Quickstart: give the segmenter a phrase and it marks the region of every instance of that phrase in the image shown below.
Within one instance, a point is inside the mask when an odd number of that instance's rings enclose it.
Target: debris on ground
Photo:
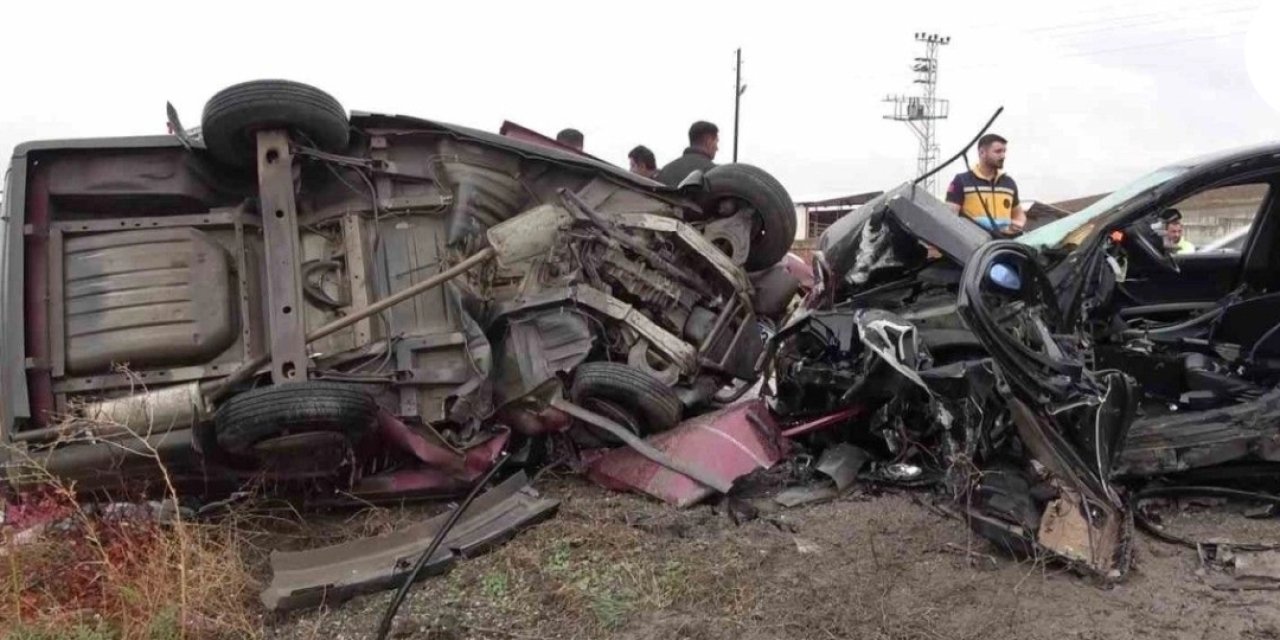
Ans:
[[[1130,577],[1142,532],[1195,550],[1214,589],[1261,590],[1280,584],[1276,544],[1176,533],[1165,510],[1238,508],[1259,522],[1277,515],[1280,402],[1280,284],[1271,258],[1280,250],[1280,225],[1258,223],[1238,265],[1181,258],[1163,249],[1153,226],[1165,210],[1211,186],[1280,183],[1280,150],[1272,146],[1217,155],[1158,171],[1081,212],[1015,239],[956,214],[913,181],[889,190],[825,229],[810,267],[787,252],[797,226],[792,198],[768,172],[737,162],[696,172],[671,189],[512,126],[513,137],[404,116],[347,112],[331,95],[299,83],[259,81],[228,88],[209,101],[199,132],[183,129],[170,108],[173,137],[40,144],[13,160],[23,196],[4,203],[30,259],[17,267],[25,296],[0,305],[24,334],[2,346],[0,367],[17,374],[0,389],[0,437],[8,483],[25,493],[59,479],[106,501],[43,515],[32,498],[5,507],[6,555],[86,518],[167,527],[223,513],[256,491],[309,509],[481,495],[452,531],[443,515],[378,537],[274,554],[262,602],[269,611],[308,608],[407,583],[413,561],[442,539],[422,575],[440,575],[556,514],[562,500],[535,491],[538,474],[568,468],[609,489],[645,495],[684,511],[707,503],[724,526],[772,525],[788,552],[818,558],[841,545],[798,531],[787,515],[907,489],[924,491],[999,553],[1053,564],[1111,585]],[[950,541],[931,550],[989,569],[998,556]],[[490,488],[483,481],[509,459],[520,469]],[[658,533],[684,526],[637,522],[632,527]],[[143,496],[133,503],[109,499],[123,488]]]
[[[449,516],[442,515],[382,537],[360,539],[333,546],[294,552],[273,552],[271,556],[272,580],[260,596],[267,610],[285,610],[321,605],[334,606],[358,594],[399,587],[409,572],[411,561],[421,555]],[[543,498],[529,486],[529,479],[520,472],[480,495],[446,536],[443,543],[428,561],[420,578],[443,574],[458,560],[476,557],[512,537],[520,530],[553,516],[559,504],[557,500]]]

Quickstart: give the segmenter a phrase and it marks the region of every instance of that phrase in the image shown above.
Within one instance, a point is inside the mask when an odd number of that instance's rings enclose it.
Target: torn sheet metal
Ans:
[[[838,497],[840,493],[834,486],[801,486],[786,489],[778,493],[772,500],[785,508],[793,508],[833,500]]]
[[[920,343],[919,337],[914,325],[889,312],[876,309],[858,310],[855,320],[861,342],[901,375],[910,380],[923,389],[932,393],[916,371],[928,365],[929,360]]]
[[[942,202],[924,190],[909,184],[905,184],[887,193],[889,210],[894,219],[906,233],[923,241],[936,249],[942,254],[958,264],[966,264],[978,248],[990,240],[990,235],[978,225],[963,216],[958,216]]]
[[[1262,551],[1260,552],[1239,552],[1234,554],[1233,565],[1233,574],[1237,581],[1243,584],[1258,585],[1268,585],[1272,588],[1280,589],[1280,552],[1274,551]]]
[[[813,311],[796,315],[774,340],[778,345],[773,364],[777,378],[775,412],[790,418],[807,417],[851,408],[856,405],[872,406],[900,397],[911,384],[932,395],[932,391],[917,371],[927,368],[931,360],[913,324],[892,313],[876,309],[859,309],[851,311]]]
[[[1045,417],[1036,413],[1016,397],[1010,397],[1009,402],[1014,422],[1020,438],[1034,459],[1044,465],[1058,481],[1060,498],[1049,505],[1042,517],[1037,541],[1040,546],[1105,579],[1119,579],[1128,572],[1133,559],[1131,547],[1133,520],[1122,499],[1112,490],[1105,477],[1099,477],[1092,466]]]
[[[1077,494],[1064,490],[1061,497],[1049,502],[1041,519],[1037,536],[1038,543],[1047,550],[1071,562],[1084,564],[1103,576],[1119,570],[1117,564],[1122,538],[1121,518],[1101,517],[1086,512],[1091,509]]]
[[[818,248],[827,267],[845,282],[856,287],[871,286],[906,274],[910,270],[924,265],[928,253],[921,242],[928,244],[957,264],[964,265],[979,246],[990,240],[990,236],[977,225],[953,213],[940,201],[910,184],[904,184],[882,195],[831,225],[819,239]]]
[[[362,502],[377,502],[414,497],[446,497],[463,493],[492,466],[509,441],[510,430],[503,426],[477,431],[471,435],[465,448],[460,448],[449,442],[428,426],[420,425],[411,427],[384,409],[378,413],[378,443],[411,456],[422,465],[386,471],[359,478],[347,493]]]
[[[825,450],[816,465],[816,470],[832,479],[835,483],[837,490],[843,492],[854,484],[860,471],[874,456],[866,450],[847,443],[840,443]]]
[[[834,222],[819,238],[817,248],[820,253],[820,261],[840,280],[855,287],[867,287],[902,276],[911,268],[921,265],[927,257],[926,251],[916,239],[895,230],[887,219],[886,196],[882,196]]]
[[[567,306],[513,317],[509,320],[505,336],[499,341],[494,390],[498,407],[525,396],[560,373],[571,371],[586,360],[595,344],[595,335],[586,315],[580,311]]]
[[[672,458],[701,468],[728,484],[757,469],[770,468],[785,456],[786,444],[774,419],[760,399],[739,403],[712,413],[687,420],[673,429],[647,439],[652,445]],[[714,490],[649,460],[630,449],[616,449],[593,461],[588,468],[588,478],[608,488],[644,493],[681,508],[691,506],[714,494]]]
[[[1280,433],[1274,427],[1280,420],[1280,390],[1274,390],[1253,401],[1209,410],[1143,418],[1134,421],[1128,432],[1124,446],[1117,456],[1116,473],[1121,476],[1136,477],[1161,475],[1211,466],[1237,460],[1255,459],[1273,462],[1280,461]]]
[[[449,517],[447,512],[423,522],[386,536],[366,538],[327,547],[297,552],[272,552],[270,560],[273,578],[260,597],[268,610],[287,610],[338,602],[359,594],[397,587]],[[530,487],[528,477],[521,471],[479,496],[449,533],[420,576],[438,575],[448,570],[458,558],[471,558],[514,536],[519,531],[551,517],[559,507],[559,500],[543,498]]]

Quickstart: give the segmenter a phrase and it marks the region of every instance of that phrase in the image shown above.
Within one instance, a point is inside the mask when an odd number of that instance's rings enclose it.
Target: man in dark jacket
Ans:
[[[658,171],[656,164],[656,159],[654,153],[649,149],[642,145],[638,145],[629,152],[628,158],[630,162],[630,171],[634,173],[650,179],[654,179]]]
[[[580,151],[584,150],[584,134],[579,130],[571,128],[567,128],[560,131],[556,137],[556,141],[560,143],[576,149]]]
[[[683,155],[664,166],[657,174],[656,180],[673,187],[677,186],[692,172],[700,170],[705,171],[715,166],[713,161],[718,149],[718,127],[711,122],[697,121],[690,127],[688,136],[690,146],[684,150]]]

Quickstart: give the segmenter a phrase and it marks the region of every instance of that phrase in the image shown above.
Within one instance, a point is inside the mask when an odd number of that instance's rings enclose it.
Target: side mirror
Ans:
[[[1017,268],[1013,266],[1003,263],[993,263],[990,268],[987,275],[989,280],[995,285],[1006,291],[1013,292],[1017,292],[1021,290],[1022,286],[1022,279]]]

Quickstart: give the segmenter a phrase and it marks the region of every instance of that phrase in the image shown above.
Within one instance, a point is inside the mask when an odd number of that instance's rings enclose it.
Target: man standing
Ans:
[[[1007,139],[995,134],[986,134],[978,140],[978,163],[970,170],[956,175],[947,190],[946,200],[952,210],[968,217],[984,228],[1008,236],[1015,236],[1022,233],[1026,224],[1026,216],[1020,204],[1018,188],[1014,180],[1003,171],[1007,145]]]
[[[1177,208],[1168,208],[1159,217],[1164,221],[1165,233],[1164,243],[1167,250],[1172,254],[1191,253],[1197,249],[1185,236],[1182,221],[1182,215]]]
[[[685,149],[683,155],[664,166],[658,173],[656,178],[658,181],[673,187],[677,186],[692,172],[700,170],[704,171],[715,166],[713,161],[718,149],[718,128],[715,124],[704,121],[697,121],[691,126],[688,133],[689,147]]]
[[[581,131],[571,128],[567,128],[560,131],[556,137],[556,141],[567,146],[574,148],[581,152],[584,148],[584,135]]]
[[[638,145],[627,154],[630,161],[630,171],[637,174],[650,179],[654,179],[657,174],[656,159],[654,153],[649,149],[642,145]]]

